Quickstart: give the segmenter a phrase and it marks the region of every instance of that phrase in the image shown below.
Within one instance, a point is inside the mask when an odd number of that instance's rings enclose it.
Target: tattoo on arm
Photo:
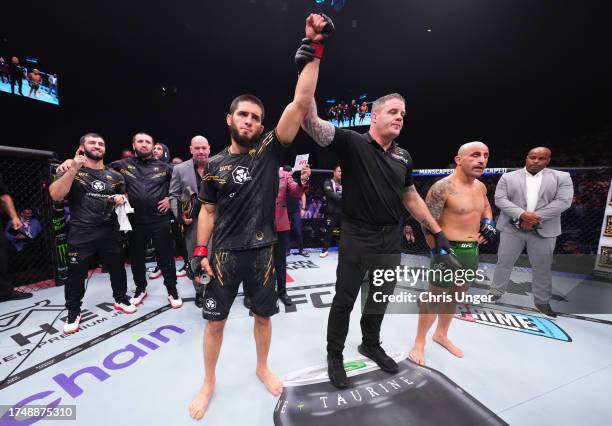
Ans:
[[[446,194],[455,194],[456,192],[452,183],[449,179],[445,178],[435,183],[430,189],[426,197],[425,202],[433,218],[438,222],[442,216],[443,211],[446,200]],[[423,230],[429,232],[432,228],[431,224],[427,222],[427,218],[420,222]]]
[[[310,135],[319,146],[325,147],[330,145],[335,135],[335,127],[330,123],[319,118],[317,114],[316,102],[313,99],[309,110],[303,120],[302,125],[303,129]]]

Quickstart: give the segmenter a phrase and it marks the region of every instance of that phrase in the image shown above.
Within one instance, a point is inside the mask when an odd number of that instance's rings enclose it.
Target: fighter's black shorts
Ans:
[[[227,318],[241,282],[246,294],[251,300],[253,314],[264,317],[270,317],[278,312],[278,298],[276,290],[276,278],[273,259],[273,246],[259,248],[241,251],[215,251],[209,260],[215,276],[207,286],[205,292],[204,299],[203,318],[213,321],[223,320]]]

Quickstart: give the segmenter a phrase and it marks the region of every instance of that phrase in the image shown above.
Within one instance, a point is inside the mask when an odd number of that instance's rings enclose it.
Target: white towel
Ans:
[[[115,211],[117,215],[119,226],[120,231],[128,232],[132,230],[132,227],[127,215],[129,213],[133,213],[134,211],[126,197],[126,200],[124,204],[115,207]]]

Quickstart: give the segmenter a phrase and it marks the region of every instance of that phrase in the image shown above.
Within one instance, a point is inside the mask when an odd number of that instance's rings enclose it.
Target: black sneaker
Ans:
[[[0,297],[0,302],[2,301],[17,300],[26,299],[32,297],[33,295],[32,293],[22,292],[14,290],[9,290],[6,294],[2,294]]]
[[[344,369],[343,360],[342,355],[332,355],[328,354],[327,358],[328,370],[328,374],[331,384],[337,388],[342,389],[347,388],[349,384],[348,378]]]
[[[490,299],[491,302],[489,303],[496,303],[500,298],[501,300],[502,295],[495,294],[491,293],[488,293],[487,295]]]
[[[557,315],[552,309],[548,303],[544,304],[536,304],[535,306],[538,311],[546,317],[550,319],[556,319]]]
[[[199,308],[203,308],[204,304],[204,294],[199,292],[197,292],[195,298],[195,306]]]
[[[358,352],[364,356],[371,359],[373,361],[384,371],[393,374],[397,373],[399,370],[398,364],[390,357],[386,354],[383,348],[379,345],[370,345],[362,344],[358,346]]]

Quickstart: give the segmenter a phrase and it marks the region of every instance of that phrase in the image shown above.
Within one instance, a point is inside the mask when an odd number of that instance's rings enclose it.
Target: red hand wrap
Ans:
[[[207,257],[208,253],[208,249],[207,246],[197,246],[194,248],[193,255],[195,257]]]
[[[314,54],[316,58],[321,59],[323,55],[324,49],[324,45],[320,43],[314,41],[310,41],[310,46],[314,48],[315,50]]]

